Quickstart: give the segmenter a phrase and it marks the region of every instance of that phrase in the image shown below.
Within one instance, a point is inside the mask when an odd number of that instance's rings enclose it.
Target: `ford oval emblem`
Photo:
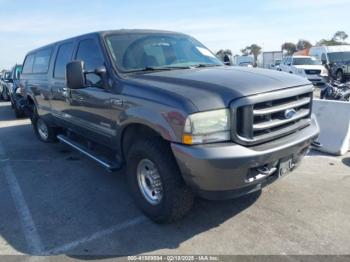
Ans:
[[[286,111],[285,109],[284,115],[285,119],[290,119],[296,114],[296,110],[294,109],[287,109]]]

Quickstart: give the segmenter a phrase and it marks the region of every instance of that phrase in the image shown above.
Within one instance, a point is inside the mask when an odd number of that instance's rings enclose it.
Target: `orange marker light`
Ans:
[[[183,143],[186,144],[190,144],[188,145],[192,144],[192,136],[187,134],[184,134],[182,138]]]

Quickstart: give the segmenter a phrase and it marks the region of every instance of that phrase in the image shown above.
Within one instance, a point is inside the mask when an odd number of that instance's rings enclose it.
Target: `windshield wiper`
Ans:
[[[126,73],[141,72],[158,71],[167,71],[181,69],[189,69],[192,67],[186,66],[173,66],[155,67],[150,67],[149,66],[139,69],[132,70],[128,71],[126,71]]]
[[[193,65],[190,67],[199,68],[209,67],[213,67],[222,66],[218,64],[202,64],[204,63],[200,64]]]

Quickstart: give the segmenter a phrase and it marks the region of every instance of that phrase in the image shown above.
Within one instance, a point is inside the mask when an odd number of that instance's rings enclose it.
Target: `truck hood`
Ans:
[[[298,76],[273,70],[241,67],[235,67],[224,66],[220,67],[216,67],[192,69],[166,71],[144,74],[134,75],[133,80],[140,85],[145,85],[160,89],[164,92],[175,93],[176,96],[180,96],[191,101],[198,110],[202,111],[228,107],[231,101],[238,98],[282,89],[311,84],[306,79]]]

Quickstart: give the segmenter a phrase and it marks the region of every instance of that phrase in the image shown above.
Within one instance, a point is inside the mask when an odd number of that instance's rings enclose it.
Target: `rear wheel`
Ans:
[[[10,99],[10,98],[7,92],[6,88],[4,88],[2,93],[2,97],[4,101],[9,101]]]
[[[168,144],[160,138],[146,138],[148,139],[136,141],[128,151],[127,158],[128,180],[132,194],[141,210],[154,221],[160,223],[172,222],[181,218],[190,210],[193,204],[193,196],[192,192],[184,182],[174,157],[173,156]]]
[[[14,111],[16,119],[17,118],[23,118],[25,117],[25,113],[20,109],[17,107],[16,103],[13,103],[11,102],[12,107]]]
[[[337,81],[342,82],[344,82],[344,75],[342,70],[338,70],[336,76]]]
[[[38,115],[36,110],[34,107],[34,111],[32,117],[31,115],[31,119],[34,131],[37,137],[43,142],[48,143],[52,143],[57,142],[56,134],[57,132],[56,128],[55,128],[51,126],[43,119]]]
[[[349,93],[344,96],[344,101],[350,102],[350,93]]]

